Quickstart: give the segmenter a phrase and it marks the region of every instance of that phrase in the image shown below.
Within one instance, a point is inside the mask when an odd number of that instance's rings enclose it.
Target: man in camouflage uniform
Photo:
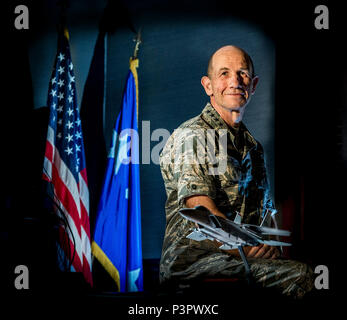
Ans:
[[[168,281],[188,281],[202,278],[221,277],[245,277],[244,264],[235,249],[227,251],[219,249],[220,243],[211,240],[197,241],[186,238],[195,225],[184,218],[178,213],[181,208],[186,207],[192,208],[202,204],[214,214],[226,218],[233,219],[237,211],[242,216],[242,223],[260,224],[266,210],[275,211],[269,195],[263,148],[259,142],[255,140],[241,121],[247,104],[254,93],[259,78],[254,75],[254,67],[251,59],[245,51],[235,46],[225,46],[215,52],[209,62],[207,76],[202,77],[201,82],[210,100],[200,115],[182,124],[169,138],[160,156],[160,164],[167,194],[166,211],[167,223],[160,265],[160,280],[163,284]],[[264,286],[277,288],[285,295],[300,297],[313,288],[312,271],[306,264],[294,261],[280,259],[280,252],[276,246],[260,245],[256,247],[244,247],[248,259],[252,275],[256,282]]]

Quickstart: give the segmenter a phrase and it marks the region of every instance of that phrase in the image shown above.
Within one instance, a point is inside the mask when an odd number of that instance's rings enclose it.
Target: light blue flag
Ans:
[[[124,292],[143,291],[143,275],[141,229],[140,184],[139,161],[139,143],[137,119],[138,92],[137,75],[136,69],[138,65],[138,59],[131,59],[129,72],[125,89],[122,108],[118,116],[113,135],[112,143],[108,157],[108,161],[105,178],[97,213],[92,250],[93,254],[101,263],[118,285],[119,291]]]

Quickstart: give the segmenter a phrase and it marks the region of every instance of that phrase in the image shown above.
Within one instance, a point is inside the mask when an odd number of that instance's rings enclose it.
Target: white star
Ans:
[[[68,87],[70,91],[72,87],[70,82],[68,86]]]
[[[64,67],[60,66],[58,70],[59,73],[61,74],[65,72],[64,69]]]
[[[121,165],[125,163],[129,160],[128,151],[128,138],[129,134],[127,134],[119,138],[119,144],[115,168],[115,175],[117,175],[118,171],[119,170]],[[115,148],[113,146],[111,150]]]
[[[64,138],[68,140],[69,143],[72,139],[73,141],[73,135],[68,134],[68,135]]]
[[[56,122],[60,125],[62,124],[62,119],[60,119]]]
[[[61,138],[62,136],[61,132],[60,131],[57,135],[57,138]]]
[[[70,104],[73,100],[72,96],[69,96],[68,99],[68,100]]]
[[[63,99],[64,97],[64,93],[60,92],[58,96],[59,100]]]
[[[75,168],[77,173],[78,171],[79,173],[79,166],[77,164]]]
[[[79,145],[75,144],[76,150],[76,152],[81,152],[81,145]]]
[[[52,109],[55,110],[56,108],[56,104],[54,102],[52,105]]]
[[[72,97],[74,94],[74,90],[70,88],[71,93],[70,91]],[[71,85],[70,86],[71,88]]]
[[[75,82],[75,76],[71,76],[69,73],[69,79],[70,83]]]
[[[80,162],[80,158],[77,157],[76,160],[76,162],[79,166]]]
[[[70,129],[73,127],[73,123],[69,121],[68,122],[66,125],[66,128],[67,126],[69,130]]]
[[[56,118],[55,117],[54,115],[52,119],[54,122]]]
[[[51,93],[52,97],[56,96],[56,90],[53,90],[52,88],[50,95]]]
[[[56,84],[56,78],[54,77],[51,81],[52,86],[55,82]]]
[[[139,276],[141,269],[142,268],[139,268],[128,272],[128,277],[127,281],[128,291],[133,292],[138,291],[138,289],[135,283]]]
[[[82,138],[81,132],[77,131],[75,135],[76,139]]]
[[[69,108],[69,110],[67,112],[70,117],[73,113],[74,112],[73,109]]]
[[[65,59],[65,55],[61,53],[60,53],[58,57],[60,60],[60,62]]]
[[[72,152],[72,148],[66,147],[68,148],[64,150],[69,156]]]
[[[60,79],[58,83],[59,87],[62,87],[64,84],[64,80]]]
[[[73,69],[73,65],[72,62],[70,62],[69,67],[70,71],[71,70]]]
[[[78,127],[81,123],[81,120],[79,119],[74,122],[77,124]]]
[[[63,110],[63,106],[61,105],[59,106],[58,107],[57,111],[60,112],[64,111]]]

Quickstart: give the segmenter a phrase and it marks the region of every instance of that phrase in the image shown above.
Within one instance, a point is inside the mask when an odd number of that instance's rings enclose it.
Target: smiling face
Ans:
[[[211,104],[218,110],[224,109],[224,112],[231,111],[241,112],[250,100],[251,95],[254,93],[258,78],[253,76],[252,66],[250,60],[245,52],[238,48],[233,46],[221,47],[213,56],[209,68],[209,76],[204,76],[201,81],[207,95],[209,95],[211,100]]]

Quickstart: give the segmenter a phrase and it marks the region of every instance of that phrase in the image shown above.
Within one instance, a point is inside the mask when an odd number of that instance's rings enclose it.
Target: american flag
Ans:
[[[74,75],[70,52],[68,31],[66,30],[58,35],[58,49],[53,72],[50,80],[47,104],[50,108],[50,112],[46,144],[43,174],[43,178],[48,181],[48,192],[53,196],[55,213],[67,223],[59,225],[59,240],[58,247],[60,252],[69,263],[70,271],[82,272],[86,281],[92,286],[89,211],[89,197],[81,122],[78,110]]]

